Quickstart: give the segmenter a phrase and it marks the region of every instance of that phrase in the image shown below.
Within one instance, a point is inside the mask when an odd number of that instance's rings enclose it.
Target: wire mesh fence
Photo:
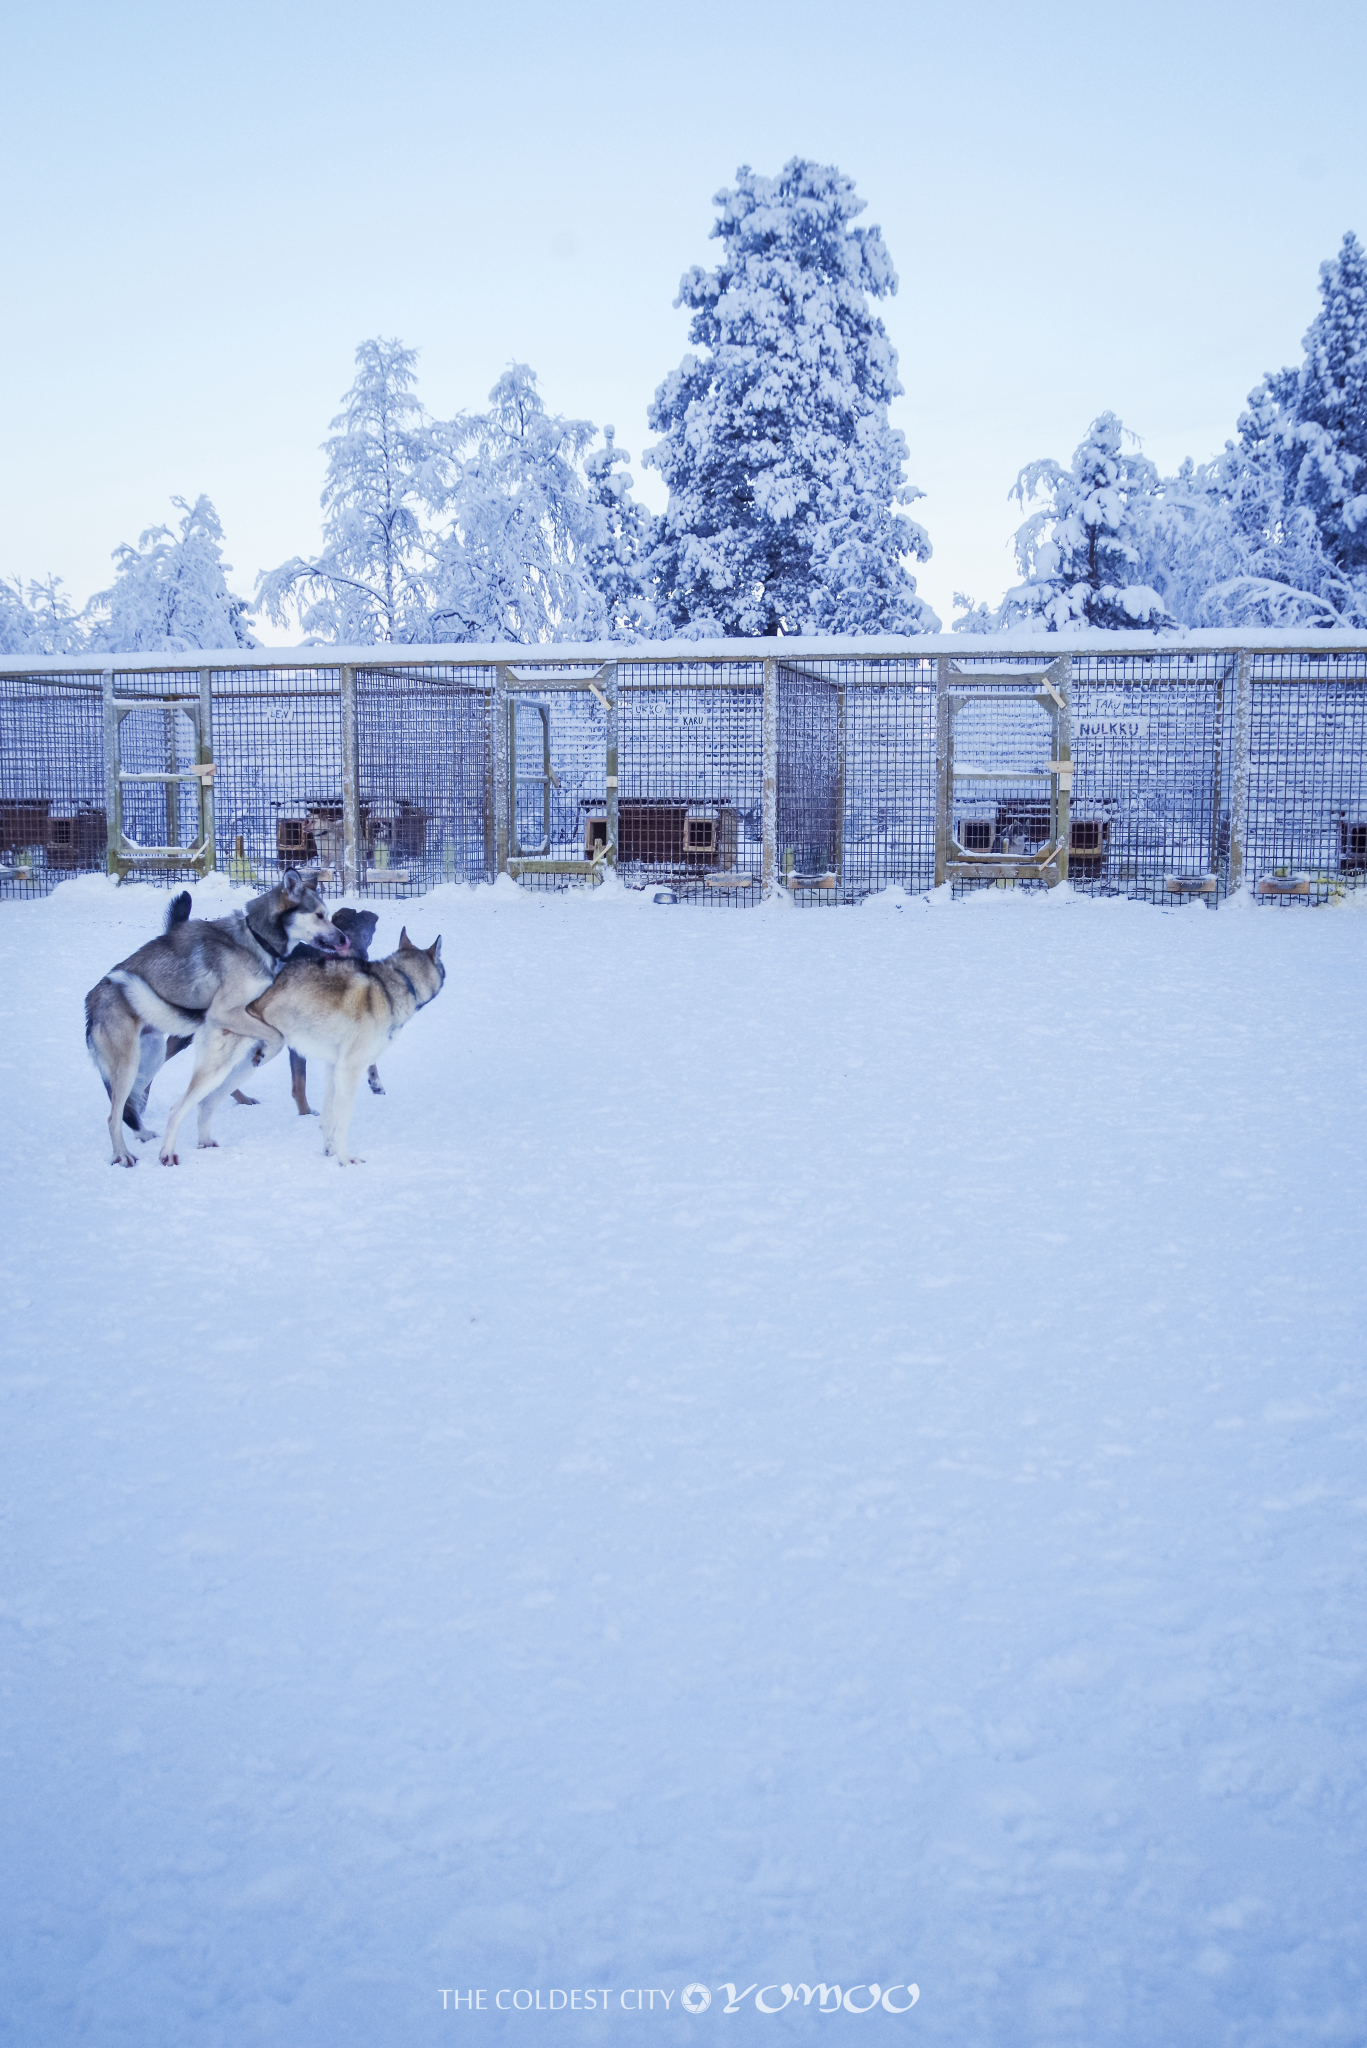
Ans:
[[[743,902],[759,889],[762,871],[762,821],[764,664],[713,660],[695,665],[635,662],[618,666],[618,698],[620,779],[617,808],[617,868],[627,886],[666,883],[677,893],[705,901]]]
[[[444,665],[431,668],[369,668],[356,670],[358,870],[364,870],[364,886],[377,893],[410,893],[441,882],[482,880],[494,873],[495,859],[489,836],[490,723],[494,684],[493,668]],[[334,795],[326,808],[309,817],[314,843],[340,885],[346,863],[341,753],[336,758]]]
[[[1292,902],[1318,902],[1367,880],[1367,654],[1313,657],[1258,656],[1253,659],[1250,686],[1247,808],[1249,863],[1260,896]]]
[[[841,886],[842,850],[841,825],[842,750],[845,691],[817,665],[778,663],[776,675],[776,808],[779,863],[783,884],[802,900],[836,901]]]
[[[1077,889],[1158,900],[1195,894],[1220,895],[1227,891],[1231,827],[1231,787],[1238,662],[1226,654],[1153,656],[1130,664],[1095,656],[1073,659],[1071,681],[1073,777],[1069,879]]]
[[[212,678],[217,864],[236,880],[268,886],[290,865],[319,866],[325,887],[342,886],[341,811],[342,762],[340,673],[336,668],[219,671]]]
[[[0,677],[0,892],[7,896],[39,894],[72,873],[103,868],[107,843],[102,694],[98,681],[75,675],[49,675]]]
[[[207,671],[143,659],[135,669],[34,674],[0,664],[0,893],[37,894],[70,874],[111,870],[168,883],[212,865],[240,883],[265,886],[292,864],[317,872],[324,890],[395,895],[512,872],[524,886],[561,888],[599,879],[613,858],[622,882],[712,904],[752,904],[771,885],[808,904],[849,902],[886,886],[1044,885],[1061,878],[1090,893],[1215,902],[1245,883],[1265,902],[1318,903],[1367,884],[1367,648],[1256,650],[1177,645],[1113,653],[1096,641],[1055,649],[800,654],[772,643],[661,658],[644,649],[598,654],[518,648],[496,659],[377,654],[365,663],[263,656]]]

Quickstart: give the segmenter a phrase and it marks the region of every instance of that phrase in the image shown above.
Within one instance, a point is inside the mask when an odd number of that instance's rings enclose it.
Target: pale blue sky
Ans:
[[[401,4],[75,5],[49,0],[8,12],[1,132],[8,272],[0,417],[0,574],[62,573],[78,602],[110,578],[109,550],[202,489],[217,502],[239,591],[265,566],[317,544],[322,440],[362,337],[393,334],[422,350],[422,397],[436,413],[478,406],[509,357],[531,362],[553,409],[614,422],[647,498],[659,488],[639,466],[649,395],[686,348],[686,315],[671,308],[681,270],[710,256],[711,197],[743,161],[770,173],[794,153],[837,163],[855,179],[900,271],[901,293],[884,310],[907,392],[897,408],[936,553],[920,583],[948,624],[955,586],[994,600],[1010,578],[1008,486],[1028,458],[1068,455],[1097,410],[1116,409],[1162,467],[1215,452],[1261,371],[1293,360],[1316,305],[1317,268],[1350,226],[1367,238],[1367,150],[1362,123],[1367,8],[1332,0],[1315,10],[1166,3],[1127,11],[1069,0],[1031,7],[692,1],[676,8]]]

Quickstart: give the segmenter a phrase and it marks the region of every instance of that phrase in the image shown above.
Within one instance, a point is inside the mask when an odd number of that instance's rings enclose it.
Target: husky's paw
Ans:
[[[143,1144],[154,1143],[159,1140],[161,1134],[144,1124],[137,1135],[139,1142]]]
[[[218,1141],[210,1139],[203,1139],[198,1141],[198,1149],[218,1149]]]
[[[138,1163],[136,1157],[128,1153],[114,1155],[111,1161],[111,1165],[132,1168]]]
[[[250,1064],[254,1067],[259,1067],[265,1059],[265,1047],[263,1042],[257,1042],[252,1053]]]
[[[242,1106],[259,1106],[259,1099],[251,1097],[239,1089],[233,1089],[232,1094],[232,1099]]]
[[[163,1152],[159,1155],[160,1163],[164,1166],[178,1166],[180,1162],[177,1154]]]

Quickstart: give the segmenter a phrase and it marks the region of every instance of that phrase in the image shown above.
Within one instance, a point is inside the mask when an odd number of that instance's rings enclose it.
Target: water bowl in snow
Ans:
[[[654,903],[670,905],[678,903],[678,897],[676,891],[668,886],[655,891],[652,899]]]

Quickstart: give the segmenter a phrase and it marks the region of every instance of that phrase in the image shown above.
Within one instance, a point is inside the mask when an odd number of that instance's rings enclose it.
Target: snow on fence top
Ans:
[[[1159,635],[1082,630],[1070,635],[719,641],[627,644],[197,650],[174,656],[0,662],[0,892],[32,894],[79,870],[171,880],[217,868],[248,885],[295,863],[318,868],[324,887],[387,895],[505,874],[534,887],[598,881],[614,865],[624,881],[705,902],[746,904],[784,887],[801,903],[839,903],[889,885],[1058,884],[1161,901],[1222,898],[1249,882],[1266,901],[1322,902],[1367,879],[1367,634],[1201,631]]]
[[[789,659],[931,659],[939,657],[981,661],[1066,653],[1163,654],[1216,651],[1301,652],[1311,659],[1346,653],[1367,653],[1367,634],[1340,628],[1309,632],[1304,628],[1197,628],[1163,632],[1078,627],[1068,632],[1020,629],[995,637],[947,633],[919,636],[833,636],[763,640],[663,640],[525,645],[516,643],[273,647],[187,650],[167,655],[0,656],[0,675],[98,675],[102,673],[254,669],[429,664],[571,664],[587,661],[753,661],[778,652]]]

